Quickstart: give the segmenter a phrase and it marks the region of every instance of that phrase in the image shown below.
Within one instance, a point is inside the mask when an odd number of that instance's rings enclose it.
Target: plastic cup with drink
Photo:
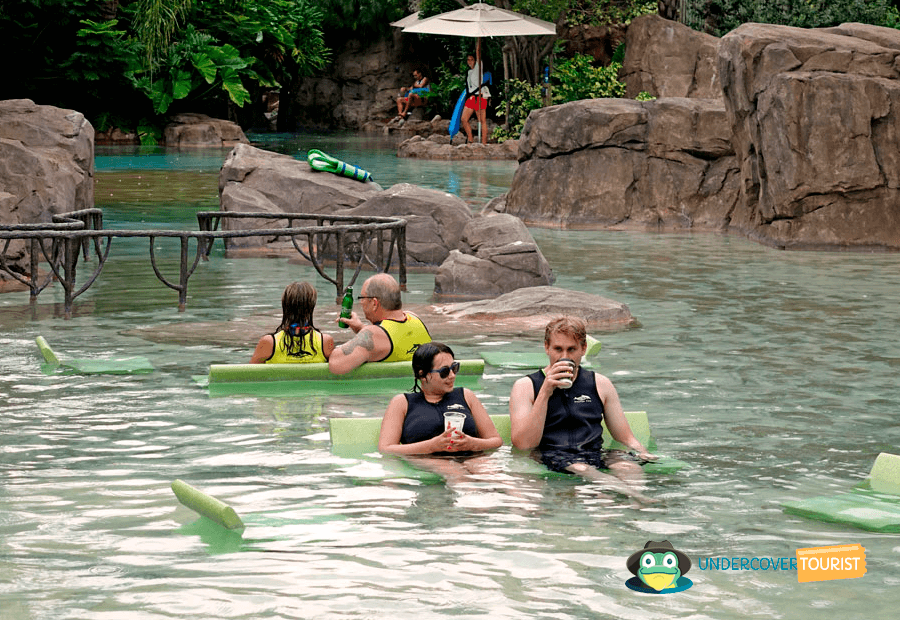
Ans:
[[[461,435],[463,432],[463,427],[466,417],[465,413],[457,411],[448,411],[443,413],[445,424],[445,431],[452,429],[458,431]]]
[[[576,365],[574,361],[567,358],[563,358],[558,361],[567,363],[570,367],[570,376],[559,379],[562,388],[567,389],[571,387],[573,383],[575,373]]]

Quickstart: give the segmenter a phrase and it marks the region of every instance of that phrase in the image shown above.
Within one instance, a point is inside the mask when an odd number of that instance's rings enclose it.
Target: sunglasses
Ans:
[[[453,362],[451,365],[442,367],[438,369],[430,370],[429,369],[428,373],[439,373],[440,378],[445,379],[449,376],[450,372],[457,374],[460,368],[460,362]]]

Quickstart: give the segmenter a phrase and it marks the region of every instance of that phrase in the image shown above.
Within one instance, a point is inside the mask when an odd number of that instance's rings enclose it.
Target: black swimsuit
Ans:
[[[555,471],[566,471],[567,467],[577,462],[585,463],[604,470],[607,466],[602,453],[602,424],[604,410],[603,403],[597,391],[594,372],[580,368],[572,387],[568,389],[555,389],[549,399],[542,438],[538,448],[541,453],[541,460],[549,468]],[[545,381],[543,370],[527,375],[532,382],[535,396]]]
[[[459,411],[465,413],[466,417],[463,427],[463,434],[475,437],[479,436],[477,426],[465,398],[463,387],[456,387],[437,403],[428,402],[421,392],[408,393],[404,394],[407,401],[407,412],[404,421],[400,440],[400,444],[410,444],[427,440],[442,434],[445,430],[444,411]],[[445,453],[434,453],[440,455],[446,454],[456,456],[470,454],[466,452],[447,452]]]

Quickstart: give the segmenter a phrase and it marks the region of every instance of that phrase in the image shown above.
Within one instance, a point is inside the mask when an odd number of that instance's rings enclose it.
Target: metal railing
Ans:
[[[147,230],[103,230],[102,210],[87,209],[54,216],[52,223],[0,225],[0,242],[5,240],[0,251],[0,269],[29,288],[32,302],[55,279],[64,289],[64,311],[67,318],[71,317],[73,301],[96,281],[108,259],[113,238],[149,238],[149,253],[152,270],[161,282],[178,293],[178,309],[183,312],[186,306],[188,281],[201,260],[207,260],[216,240],[252,237],[288,237],[299,254],[313,265],[319,275],[336,286],[335,298],[338,303],[345,289],[344,267],[347,262],[357,263],[349,284],[353,285],[365,264],[377,271],[388,272],[396,249],[398,264],[398,279],[402,289],[406,290],[406,220],[401,218],[294,213],[198,212],[199,231]],[[155,243],[158,238],[175,238],[180,240],[180,265],[177,284],[164,276],[159,268]],[[5,256],[14,239],[28,243],[29,275],[18,272],[8,264]],[[287,227],[237,230],[217,230],[223,221],[242,219],[286,221]],[[93,255],[98,261],[93,271],[77,289],[76,278],[80,254],[87,261]],[[42,280],[37,269],[42,262],[49,264],[49,272]],[[325,262],[334,260],[333,276],[326,271]],[[312,225],[294,226],[296,222],[316,222]],[[196,247],[191,258],[190,242],[193,238]],[[305,237],[305,244],[297,241]]]

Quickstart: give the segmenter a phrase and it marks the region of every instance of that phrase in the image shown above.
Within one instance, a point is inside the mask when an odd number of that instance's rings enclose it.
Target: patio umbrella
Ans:
[[[419,13],[415,12],[404,17],[400,19],[390,23],[391,26],[399,28],[405,28],[418,22],[419,21]]]
[[[425,34],[435,34],[476,38],[476,62],[479,69],[479,84],[482,80],[480,50],[480,39],[484,37],[505,36],[525,36],[556,35],[556,26],[552,23],[511,11],[502,9],[483,3],[477,3],[466,7],[420,20],[404,28],[402,32]],[[479,124],[479,135],[482,128]]]

